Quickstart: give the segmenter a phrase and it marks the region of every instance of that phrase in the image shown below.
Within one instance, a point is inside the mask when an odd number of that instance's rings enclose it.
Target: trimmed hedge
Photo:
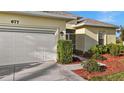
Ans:
[[[72,62],[73,50],[72,41],[68,40],[59,40],[57,46],[57,54],[58,58],[57,61],[62,64],[67,64]]]

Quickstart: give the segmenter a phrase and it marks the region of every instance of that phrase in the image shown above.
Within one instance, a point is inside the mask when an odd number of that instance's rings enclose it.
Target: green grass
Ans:
[[[94,77],[91,79],[89,80],[92,81],[124,81],[124,72],[119,72],[121,73],[117,73],[110,75],[98,77]]]
[[[122,59],[121,62],[124,62],[124,59]]]

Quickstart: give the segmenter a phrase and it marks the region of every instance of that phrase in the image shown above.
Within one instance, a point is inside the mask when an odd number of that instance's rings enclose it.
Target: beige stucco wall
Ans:
[[[77,34],[82,34],[82,37],[84,38],[83,42],[85,42],[83,46],[84,46],[83,51],[87,51],[88,50],[93,46],[97,44],[98,44],[98,32],[102,31],[103,32],[105,33],[104,38],[105,42],[104,40],[104,44],[115,43],[116,43],[116,34],[115,36],[116,29],[111,28],[97,27],[92,27],[86,26],[82,28],[78,28],[76,32],[82,32]],[[76,43],[76,46],[78,46],[77,49],[78,50],[82,49],[82,45],[81,47],[80,43]],[[81,39],[80,38],[78,39],[77,37],[76,42],[81,42],[82,43]],[[84,33],[85,35],[84,37],[83,35]]]
[[[6,13],[0,12],[0,25],[4,25],[15,26],[30,27],[40,27],[40,28],[44,27],[48,28],[46,27],[51,28],[57,28],[61,31],[65,30],[66,26],[66,21],[64,20],[52,18],[38,17],[23,15],[16,14],[10,13]],[[19,24],[13,24],[12,25],[11,20],[19,20]]]
[[[83,51],[84,50],[85,38],[85,34],[84,36],[85,32],[85,29],[84,28],[80,28],[75,30],[75,35],[76,33],[75,37],[76,41],[75,39],[76,50],[80,50]]]
[[[72,24],[66,24],[66,29],[75,29]]]
[[[80,29],[76,29],[75,34],[85,34],[85,28],[78,28]]]
[[[78,50],[83,51],[84,49],[85,39],[85,35],[81,34],[77,34],[75,35],[76,37],[75,36],[76,41],[75,39],[76,50]]]

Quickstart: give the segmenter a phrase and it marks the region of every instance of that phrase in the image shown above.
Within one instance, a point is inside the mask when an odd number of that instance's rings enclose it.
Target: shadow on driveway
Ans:
[[[24,77],[20,79],[17,79],[17,81],[26,81],[37,78],[37,77],[47,75],[50,73],[50,70],[55,69],[57,68],[56,64],[54,65],[52,65],[44,69],[38,70],[32,73],[27,76]]]
[[[18,64],[10,65],[0,66],[0,79],[1,79],[16,72],[22,71],[29,68],[35,67],[42,64],[43,63],[35,62],[31,62],[33,63],[28,63]]]

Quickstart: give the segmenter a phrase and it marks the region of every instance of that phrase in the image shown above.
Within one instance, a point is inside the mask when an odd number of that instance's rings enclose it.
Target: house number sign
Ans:
[[[14,24],[19,24],[19,20],[11,20],[11,23]]]

